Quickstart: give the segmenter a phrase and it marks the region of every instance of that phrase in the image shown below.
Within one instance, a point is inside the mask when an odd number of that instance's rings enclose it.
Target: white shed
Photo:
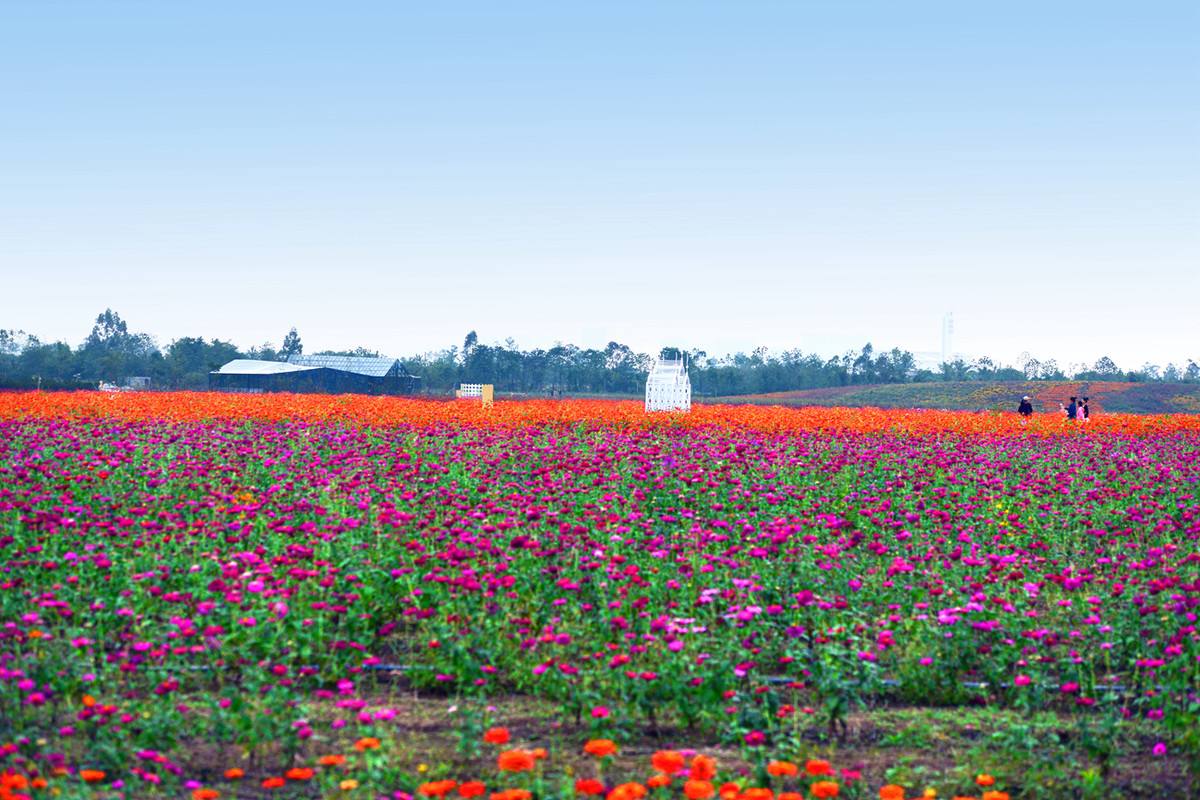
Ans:
[[[682,357],[678,359],[658,359],[652,367],[647,379],[645,397],[645,408],[646,412],[659,411],[678,411],[689,412],[691,405],[691,387],[686,362]]]

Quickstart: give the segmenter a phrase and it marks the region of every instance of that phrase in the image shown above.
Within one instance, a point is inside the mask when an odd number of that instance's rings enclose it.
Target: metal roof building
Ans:
[[[338,394],[343,393],[382,395],[414,394],[419,387],[419,378],[409,374],[396,359],[331,356],[293,356],[288,362],[241,359],[231,361],[209,374],[209,388],[213,390],[244,393],[282,392]]]
[[[305,367],[322,367],[375,377],[401,377],[407,374],[399,360],[390,358],[325,355],[293,355],[288,360],[287,364]]]

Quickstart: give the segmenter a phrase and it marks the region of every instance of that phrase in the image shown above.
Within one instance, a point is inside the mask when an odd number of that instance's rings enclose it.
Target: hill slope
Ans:
[[[1089,397],[1092,413],[1102,412],[1151,414],[1168,413],[1200,413],[1200,384],[1104,382],[1011,382],[936,382],[932,383],[865,385],[713,398],[704,398],[701,402],[797,406],[833,406],[899,408],[923,408],[957,410],[1015,410],[1020,398],[1027,394],[1033,398],[1035,411],[1053,412],[1072,395]]]

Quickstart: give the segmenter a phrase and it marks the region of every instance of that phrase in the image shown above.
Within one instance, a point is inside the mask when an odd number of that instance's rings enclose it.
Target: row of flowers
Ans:
[[[744,780],[718,780],[720,772],[717,760],[706,755],[674,750],[660,750],[648,757],[652,774],[643,780],[605,780],[620,746],[610,739],[591,739],[583,747],[583,752],[595,758],[595,778],[574,778],[569,797],[611,800],[642,800],[647,797],[665,798],[682,796],[688,800],[825,800],[844,796],[844,787],[850,787],[854,797],[862,796],[861,774],[852,770],[836,771],[829,761],[810,757],[802,765],[788,760],[768,760],[762,767],[772,785],[758,786]],[[453,796],[465,800],[487,796],[491,800],[526,800],[554,797],[541,780],[547,753],[544,749],[501,749],[496,760],[497,781],[502,784],[536,771],[538,776],[519,785],[499,788],[482,780],[442,779],[420,783],[412,792],[398,790],[391,794],[392,800],[445,800]],[[292,767],[282,775],[260,778],[258,785],[263,790],[279,790],[291,783],[304,785],[320,776],[318,770],[330,770],[332,784],[343,792],[352,792],[361,784],[347,774],[348,758],[340,753],[318,757],[315,767]],[[43,776],[28,777],[8,770],[0,775],[0,800],[33,800],[25,791],[50,790],[57,796],[62,789]],[[1009,800],[1009,794],[994,788],[995,779],[987,774],[976,775],[975,782],[982,791],[981,800]],[[220,789],[194,785],[190,787],[190,800],[217,800],[223,796]],[[879,800],[907,800],[906,788],[889,783],[878,789]],[[81,769],[76,777],[86,785],[101,785],[109,778],[103,770]],[[483,740],[501,747],[510,743],[510,733],[505,727],[488,729]],[[380,740],[366,736],[353,744],[357,752],[379,750]],[[247,777],[242,768],[230,768],[223,773],[231,785]],[[937,791],[928,787],[913,797],[937,798]],[[106,788],[123,789],[123,781],[111,781]],[[55,777],[69,777],[68,770],[57,770]],[[973,796],[953,795],[954,800],[973,800]]]

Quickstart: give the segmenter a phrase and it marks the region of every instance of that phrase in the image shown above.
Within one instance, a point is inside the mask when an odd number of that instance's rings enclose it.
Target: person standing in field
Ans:
[[[1067,419],[1073,421],[1077,419],[1078,408],[1075,396],[1069,397],[1069,403],[1065,409]]]
[[[1089,399],[1088,397],[1083,397],[1079,416],[1084,423],[1089,421],[1090,412],[1088,403]]]
[[[1024,396],[1021,401],[1018,407],[1018,413],[1022,416],[1023,424],[1027,424],[1033,412],[1033,408],[1029,396]]]

